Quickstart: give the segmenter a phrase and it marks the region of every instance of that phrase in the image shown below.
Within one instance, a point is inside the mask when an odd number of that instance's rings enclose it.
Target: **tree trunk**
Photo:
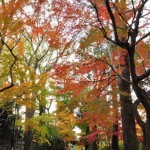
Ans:
[[[24,139],[25,144],[24,145],[24,150],[30,150],[31,145],[33,137],[32,129],[28,129],[25,134]]]
[[[135,101],[133,105],[134,111],[135,113],[134,114],[137,121],[137,122],[141,128],[143,133],[143,150],[149,150],[150,148],[150,93],[147,91],[146,91],[140,87],[139,88],[138,81],[136,81],[134,76],[133,75],[132,73],[132,78],[134,82],[133,83],[133,88],[135,92],[137,97],[138,97],[138,100]],[[138,112],[137,107],[140,103],[142,104],[145,110],[146,114],[146,122],[144,122]]]
[[[133,104],[134,115],[135,117],[137,122],[141,128],[143,133],[143,150],[149,150],[150,146],[150,119],[147,117],[150,115],[147,115],[146,122],[143,121],[139,113],[137,108],[138,106],[141,102],[138,98]]]
[[[18,127],[16,125],[16,121],[18,120],[19,116],[19,107],[16,103],[15,108],[15,113],[14,122],[13,126],[14,124],[13,131],[12,139],[11,143],[11,147],[13,147],[13,150],[16,150],[17,148],[18,134]]]
[[[113,130],[112,141],[112,145],[111,146],[112,150],[119,150],[118,137],[118,124],[114,124],[113,126]]]
[[[98,149],[96,141],[92,142],[92,150],[98,150]]]
[[[89,147],[89,145],[87,141],[85,141],[85,150],[87,150]],[[86,136],[89,132],[89,126],[87,126],[86,129]]]
[[[135,122],[133,114],[132,105],[131,95],[130,84],[126,81],[124,79],[120,78],[119,85],[120,94],[121,110],[122,121],[123,137],[123,142],[124,150],[138,150],[138,142],[136,134],[135,123]],[[129,81],[130,79],[129,65],[128,60],[128,55],[126,54],[125,58],[124,56],[125,62],[125,64],[122,73],[122,77]]]
[[[24,138],[24,142],[25,142],[24,146],[24,150],[30,150],[32,142],[33,136],[32,128],[28,125],[27,124],[25,133]],[[31,107],[31,109],[27,109],[26,112],[26,118],[29,119],[27,118],[32,118],[34,115],[34,111]]]
[[[145,129],[144,127],[145,131],[143,134],[144,134],[143,148],[143,150],[150,150],[150,119],[147,119],[147,122],[145,124]]]
[[[86,140],[85,146],[85,150],[98,150],[97,142],[95,141],[91,142],[93,143],[88,143]],[[89,126],[87,126],[86,129],[86,135],[88,135],[90,133],[89,128]]]
[[[13,142],[12,140],[13,144],[12,142],[13,146],[12,145],[13,149],[14,150],[18,149],[17,148],[17,144],[18,136],[18,130],[17,126],[14,130]]]
[[[112,110],[113,115],[115,118],[115,119],[112,130],[113,136],[112,134],[111,149],[114,150],[119,150],[119,146],[118,133],[118,112],[119,114],[118,107],[118,100],[117,96],[118,98],[117,94],[113,94],[111,95],[112,99],[112,106],[113,112]],[[112,84],[112,89],[118,87],[117,82],[113,85]],[[117,111],[114,111],[115,110]]]

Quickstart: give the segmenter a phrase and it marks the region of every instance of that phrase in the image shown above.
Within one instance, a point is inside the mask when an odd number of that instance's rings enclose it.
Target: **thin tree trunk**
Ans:
[[[25,130],[24,140],[25,144],[24,145],[24,150],[30,150],[32,142],[33,136],[32,128],[31,127],[27,125],[26,129],[27,128],[26,132]],[[27,109],[26,112],[26,118],[29,119],[27,118],[32,118],[34,115],[34,111],[31,107],[31,109]]]
[[[97,142],[95,141],[94,141],[91,143],[86,142],[85,145],[85,150],[91,149],[92,150],[98,150]],[[88,135],[90,131],[89,130],[89,126],[87,126],[86,129],[86,135]]]
[[[136,134],[135,123],[134,117],[133,115],[132,104],[131,95],[130,84],[126,81],[124,79],[120,78],[119,85],[120,94],[121,110],[122,121],[123,137],[123,142],[124,150],[138,150],[138,142]],[[126,53],[125,60],[125,64],[122,73],[122,77],[129,81],[130,79],[129,65],[128,60],[128,56]]]
[[[143,145],[144,143],[143,148],[145,150],[150,150],[150,121],[149,118],[145,124],[145,129],[144,138],[144,142]]]
[[[98,150],[98,149],[96,141],[92,142],[92,150]]]
[[[143,150],[149,150],[150,148],[150,93],[147,91],[146,91],[140,87],[139,88],[138,82],[133,75],[133,72],[132,74],[132,78],[134,82],[133,83],[133,88],[138,98],[139,99],[135,101],[133,105],[134,111],[134,115],[137,121],[137,122],[141,128],[143,133]],[[142,104],[145,110],[146,114],[146,122],[144,122],[138,112],[137,107],[140,103]]]
[[[86,142],[88,141],[85,141],[85,150],[87,150],[89,146],[90,145]],[[87,126],[86,129],[86,136],[89,132],[89,126]]]
[[[18,128],[16,126],[14,130],[13,141],[12,140],[13,144],[12,142],[13,146],[12,145],[13,149],[14,150],[18,149],[16,148],[17,146],[18,134]]]
[[[11,147],[13,147],[13,150],[16,150],[17,148],[18,134],[18,127],[16,125],[16,121],[18,120],[19,114],[19,107],[16,103],[15,108],[15,114],[14,123],[13,132],[11,144]]]
[[[25,134],[24,139],[25,144],[24,145],[24,150],[30,150],[31,145],[33,137],[32,129],[28,129]]]
[[[114,118],[115,116],[115,121],[114,122],[112,131],[113,133],[112,138],[112,140],[111,143],[112,141],[111,146],[112,150],[119,150],[119,146],[118,133],[119,129],[118,131],[118,112],[119,114],[118,107],[118,101],[117,94],[112,94],[111,98],[112,96],[112,107],[113,111],[112,111]],[[116,86],[117,83],[115,83],[112,87],[112,89],[118,87],[118,85]],[[117,111],[114,111],[115,110]]]
[[[118,137],[118,123],[117,123],[113,125],[113,129],[112,142],[112,147],[111,145],[112,150],[119,150]]]

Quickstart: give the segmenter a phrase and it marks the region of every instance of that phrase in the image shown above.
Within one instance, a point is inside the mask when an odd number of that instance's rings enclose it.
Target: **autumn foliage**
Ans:
[[[4,126],[0,126],[0,141],[2,141],[4,148],[9,142],[9,147],[16,149],[19,140],[24,140],[24,150],[28,150],[34,145],[40,148],[51,149],[67,149],[71,144],[79,148],[92,148],[94,150],[111,147],[113,150],[114,137],[116,141],[116,149],[118,149],[119,140],[124,142],[124,149],[133,149],[138,150],[138,141],[143,142],[143,146],[144,150],[148,150],[150,143],[150,134],[149,130],[150,124],[149,83],[150,67],[149,22],[149,4],[148,0],[117,0],[113,1],[105,0],[86,0],[66,1],[56,0],[42,0],[34,1],[23,0],[9,1],[2,0],[0,3],[0,72],[0,121],[4,121],[11,132],[8,139],[2,132]],[[59,147],[57,142],[61,143]],[[75,131],[76,127],[79,130]]]

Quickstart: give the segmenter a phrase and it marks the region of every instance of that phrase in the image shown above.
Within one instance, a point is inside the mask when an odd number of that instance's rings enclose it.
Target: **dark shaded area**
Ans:
[[[0,110],[0,148],[4,149],[2,148],[7,147],[8,149],[11,145],[12,136],[13,126],[13,120],[14,118],[11,111],[7,111],[2,109],[1,107]]]

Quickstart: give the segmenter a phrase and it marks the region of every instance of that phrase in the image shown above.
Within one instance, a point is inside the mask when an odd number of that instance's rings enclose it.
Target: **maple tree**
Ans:
[[[149,96],[146,87],[149,83],[149,61],[146,56],[145,62],[141,57],[143,52],[139,48],[142,43],[148,46],[149,41],[148,37],[150,33],[148,32],[144,33],[143,28],[148,28],[149,23],[147,17],[149,12],[146,8],[146,3],[149,1],[137,1],[139,2],[131,1],[122,1],[110,2],[106,0],[105,2],[99,1],[94,1],[90,0],[92,1],[84,2],[80,1],[81,6],[87,6],[92,9],[89,13],[93,12],[95,15],[95,21],[88,23],[91,25],[90,32],[91,28],[102,31],[100,35],[96,37],[97,33],[92,32],[89,37],[86,41],[82,42],[82,46],[89,46],[89,42],[92,41],[94,45],[98,37],[101,43],[103,42],[107,43],[104,39],[109,41],[118,46],[112,53],[113,63],[112,66],[111,61],[105,58],[100,58],[99,62],[106,64],[111,71],[115,73],[115,76],[120,78],[121,82],[120,88],[120,92],[125,92],[121,94],[122,104],[125,106],[126,112],[123,112],[126,118],[124,121],[129,120],[131,121],[127,122],[123,122],[124,129],[124,137],[125,149],[130,149],[132,148],[137,149],[137,141],[135,133],[135,127],[132,108],[137,108],[138,103],[142,103],[146,111],[148,118],[149,107],[148,109]],[[83,91],[87,86],[86,81],[84,82],[83,76],[80,74],[85,74],[90,71],[94,69],[90,62],[86,64],[87,60],[91,58],[90,56],[86,56],[86,54],[91,52],[93,48],[89,49],[90,52],[80,49],[77,53],[83,56],[84,54],[87,59],[83,60],[82,59],[84,67],[79,69],[81,72],[78,77],[75,75],[77,67],[76,65],[72,65],[72,70],[75,70],[75,73],[70,71],[68,78],[65,72],[70,67],[68,64],[58,68],[56,71],[56,75],[60,73],[61,74],[60,79],[64,78],[66,80],[61,82],[66,88],[66,92],[68,88],[68,90],[75,92],[75,96]],[[146,122],[143,122],[138,114],[137,109],[134,109],[134,116],[140,125],[143,130],[144,138],[144,149],[148,149],[148,131],[144,132],[148,128],[149,117]],[[130,88],[131,84],[139,100],[133,104],[130,94],[131,94]],[[149,53],[148,47],[143,46],[144,52]],[[74,75],[78,79],[82,82],[70,77]],[[144,21],[142,22],[145,24],[140,24],[141,17]],[[130,136],[135,140],[128,141]],[[108,80],[107,85],[111,84],[111,80]],[[132,129],[126,130],[127,126]],[[93,82],[100,81],[99,79],[93,81]],[[97,38],[93,40],[93,35]],[[101,84],[105,85],[102,80]],[[75,80],[72,84],[71,80]],[[96,93],[96,89],[92,90]],[[103,68],[100,64],[99,67]],[[145,80],[144,85],[142,84]],[[131,81],[129,80],[131,76]],[[128,99],[128,102],[125,100]],[[79,58],[83,58],[79,56]],[[144,135],[147,134],[147,136]]]
[[[1,114],[5,111],[8,111],[6,106],[7,102],[12,102],[12,109],[19,111],[23,105],[26,109],[24,113],[26,115],[24,124],[21,121],[19,113],[16,114],[16,125],[13,131],[13,138],[12,147],[16,149],[17,134],[19,127],[24,127],[25,150],[29,149],[33,139],[41,145],[45,143],[49,144],[53,139],[51,135],[60,139],[68,146],[68,142],[77,142],[76,135],[73,129],[76,125],[82,129],[80,142],[84,144],[86,148],[98,149],[98,145],[104,141],[110,141],[111,137],[115,137],[116,147],[113,149],[118,149],[118,138],[122,139],[121,130],[115,128],[120,128],[120,107],[121,109],[122,127],[123,133],[124,149],[138,149],[138,145],[134,117],[142,130],[144,150],[148,150],[150,146],[150,135],[149,130],[150,124],[149,91],[148,93],[149,79],[149,31],[144,29],[149,29],[149,11],[146,5],[149,0],[140,0],[136,1],[132,0],[120,0],[111,1],[107,0],[103,1],[99,0],[75,1],[71,1],[67,0],[62,2],[61,0],[49,1],[44,0],[32,1],[26,1],[22,0],[14,1],[6,1],[2,0],[0,5],[1,9],[0,14],[0,27],[1,31],[0,52],[1,61],[0,87],[1,105],[2,109]],[[48,108],[52,101],[49,97],[56,100],[57,104],[57,109],[54,115],[50,114]],[[145,118],[143,119],[139,114],[139,108],[142,104],[142,111],[145,110]],[[133,101],[131,95],[131,86],[137,97],[137,100]],[[112,140],[112,148],[113,148],[114,140]]]
[[[36,22],[35,18],[31,18],[33,14],[30,11],[30,16],[26,11],[25,7],[33,6],[35,10],[34,13],[39,13],[40,8],[39,5],[35,5],[37,2],[19,1],[2,1],[1,8],[1,37],[1,59],[2,61],[1,66],[1,70],[3,69],[1,76],[1,102],[2,110],[1,114],[6,111],[7,113],[7,106],[5,107],[3,105],[10,101],[12,102],[12,110],[15,104],[17,104],[19,112],[20,106],[25,106],[27,109],[26,113],[27,119],[33,117],[35,112],[36,102],[35,98],[38,93],[38,88],[42,91],[39,99],[42,99],[44,102],[46,99],[46,92],[44,92],[43,85],[45,86],[45,80],[48,74],[41,74],[41,77],[35,73],[37,68],[41,62],[38,62],[44,59],[44,56],[48,55],[45,59],[49,59],[48,56],[50,52],[48,47],[45,47],[46,51],[42,46],[43,51],[43,55],[39,55],[39,51],[38,53],[39,57],[37,57],[36,53],[41,45],[42,40],[38,41],[40,43],[35,50],[25,46],[30,44],[26,44],[26,41],[30,42],[31,39],[33,41],[30,36],[28,37],[30,40],[24,38],[26,37],[25,28],[31,31],[33,27],[34,29],[34,33],[32,37],[34,36],[35,32],[41,33],[38,27],[34,28]],[[25,149],[29,149],[32,139],[31,127],[30,129],[27,129],[28,135],[25,139]],[[18,128],[17,125],[14,129],[12,139],[12,145],[13,149],[16,149],[16,144]],[[49,64],[46,68],[46,63],[45,66],[42,66],[44,70],[51,66]],[[43,84],[40,84],[40,80],[38,83],[38,87],[36,82],[37,81],[41,79]],[[20,116],[15,116],[17,122]],[[40,103],[43,103],[39,100],[39,106],[43,106]],[[31,46],[33,49],[34,47],[32,44]],[[41,2],[40,4],[42,4],[42,0]],[[34,69],[31,68],[34,67]],[[30,52],[31,49],[31,54]],[[29,62],[28,60],[29,57]]]
[[[140,32],[141,27],[140,26],[140,19],[143,18],[143,13],[144,7],[148,1],[139,1],[138,5],[136,3],[132,1],[131,3],[132,8],[131,10],[133,14],[131,14],[124,16],[125,12],[121,13],[120,10],[123,10],[120,8],[124,8],[123,1],[117,4],[113,3],[108,2],[110,1],[105,1],[105,6],[107,10],[108,15],[109,15],[112,25],[113,32],[114,36],[114,40],[110,38],[109,39],[108,33],[103,24],[102,23],[100,29],[102,30],[104,37],[105,38],[120,47],[126,50],[127,53],[129,58],[128,59],[130,73],[131,77],[131,81],[127,80],[129,81],[123,80],[126,82],[131,82],[134,92],[135,92],[139,102],[140,104],[141,102],[144,107],[146,112],[146,120],[145,124],[139,117],[136,112],[135,119],[136,117],[137,121],[143,130],[144,140],[144,149],[148,149],[149,145],[148,139],[149,135],[148,131],[146,131],[147,127],[148,125],[149,127],[149,119],[148,114],[149,108],[148,104],[149,98],[147,91],[140,86],[140,82],[143,80],[147,80],[149,75],[149,70],[148,68],[147,70],[145,66],[143,69],[145,68],[145,70],[142,74],[138,74],[136,70],[135,58],[134,58],[136,51],[136,45],[140,44],[140,42],[144,39],[149,36],[150,32],[144,33]],[[117,17],[121,17],[122,18],[122,22],[126,22],[127,29],[120,25],[117,21]],[[124,28],[128,35],[124,34],[121,38],[122,34],[119,34],[120,30],[124,30]],[[98,7],[92,2],[93,7],[94,7],[96,11]],[[113,5],[115,8],[115,12],[112,11],[112,10]],[[129,18],[133,20],[129,24]],[[101,18],[99,18],[99,22],[101,23]],[[142,26],[146,27],[147,23]],[[137,100],[134,104],[134,106],[137,102]],[[128,3],[124,3],[126,6],[127,4]],[[140,121],[142,121],[142,125]],[[99,16],[98,12],[97,15]],[[144,21],[147,21],[147,17],[146,20]],[[136,38],[139,37],[139,39]]]
[[[7,36],[4,38],[8,40],[1,39],[2,45],[1,49],[2,51],[1,55],[2,59],[1,67],[5,68],[4,69],[1,75],[2,82],[1,89],[1,102],[2,108],[6,110],[3,106],[3,104],[11,100],[12,102],[12,110],[17,104],[17,109],[18,113],[23,106],[25,109],[25,122],[23,123],[19,122],[24,118],[19,119],[21,114],[15,114],[15,120],[14,129],[12,137],[12,145],[13,149],[16,149],[16,144],[17,138],[18,128],[24,126],[25,133],[24,137],[25,141],[24,149],[28,149],[31,147],[31,143],[34,137],[39,144],[48,143],[50,142],[45,138],[52,135],[45,133],[50,129],[45,130],[46,126],[42,125],[47,121],[41,121],[44,118],[43,113],[49,113],[50,106],[52,102],[48,97],[54,95],[50,88],[52,86],[47,74],[56,63],[63,54],[65,49],[70,45],[70,42],[64,42],[63,36],[61,37],[64,33],[62,32],[63,24],[60,22],[59,26],[54,26],[50,22],[53,20],[48,20],[55,14],[51,14],[46,17],[43,11],[45,5],[50,6],[48,1],[46,4],[42,1],[39,1],[39,3],[35,1],[30,2],[18,1],[16,3],[8,0],[8,3],[4,3],[4,8],[10,9],[10,11],[16,11],[12,17],[12,21],[10,16],[6,16],[6,19],[10,20],[9,24],[6,26],[9,32]],[[36,110],[38,111],[42,119],[37,123],[36,118],[35,119],[35,129],[32,125],[32,119],[34,119]],[[11,31],[11,21],[17,24]],[[12,8],[13,4],[18,6]],[[18,20],[23,24],[18,24]],[[13,40],[18,36],[18,40]],[[1,19],[5,22],[4,18]],[[18,15],[18,18],[14,18]],[[49,120],[47,120],[48,124],[49,124]],[[10,39],[8,36],[11,36]],[[17,5],[21,5],[20,7]],[[3,113],[4,111],[0,112]],[[27,9],[24,8],[27,7]]]

